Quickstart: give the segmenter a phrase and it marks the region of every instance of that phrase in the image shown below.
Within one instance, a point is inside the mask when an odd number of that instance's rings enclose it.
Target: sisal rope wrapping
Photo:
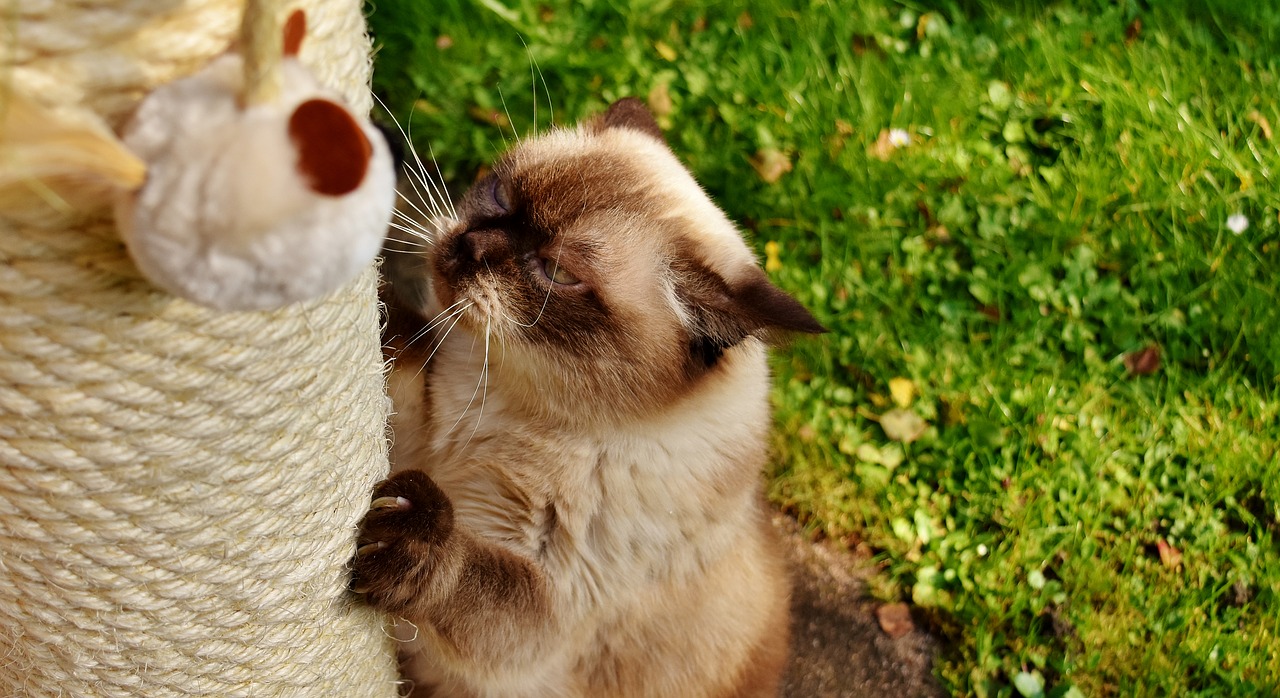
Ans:
[[[379,697],[396,695],[393,649],[380,616],[353,601],[344,589],[355,532],[374,483],[386,474],[385,410],[374,270],[327,299],[268,313],[218,313],[163,294],[142,279],[128,258],[105,206],[51,216],[9,211],[0,214],[0,696],[256,696]],[[230,45],[241,18],[236,0],[20,0],[15,9],[17,41],[3,70],[7,86],[54,108],[85,111],[117,128],[149,88],[194,71]],[[301,59],[360,110],[368,110],[368,46],[358,0],[299,1],[311,20]]]

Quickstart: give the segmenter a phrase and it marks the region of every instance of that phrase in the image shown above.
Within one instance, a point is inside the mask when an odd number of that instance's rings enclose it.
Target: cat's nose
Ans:
[[[479,262],[496,259],[505,252],[508,245],[508,240],[506,234],[499,230],[491,229],[469,230],[462,235],[460,253],[471,258],[475,262]]]

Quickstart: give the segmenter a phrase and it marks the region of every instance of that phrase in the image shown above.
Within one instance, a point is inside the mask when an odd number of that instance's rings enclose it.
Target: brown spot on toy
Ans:
[[[309,188],[319,194],[330,196],[341,196],[358,188],[365,177],[372,151],[371,145],[355,119],[340,105],[324,99],[311,99],[299,105],[289,119],[289,133],[298,150],[297,170],[307,180]]]
[[[299,8],[290,14],[283,29],[283,55],[296,57],[299,53],[306,31],[307,26],[305,12]]]

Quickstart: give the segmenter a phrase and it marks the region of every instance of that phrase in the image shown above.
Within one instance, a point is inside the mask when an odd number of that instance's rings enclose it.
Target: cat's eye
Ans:
[[[502,212],[509,213],[513,210],[512,205],[512,198],[509,185],[503,181],[500,177],[494,176],[491,191],[491,197],[493,201]]]
[[[569,286],[580,283],[580,279],[559,265],[556,261],[551,259],[541,258],[539,262],[545,276],[553,282],[560,285]]]

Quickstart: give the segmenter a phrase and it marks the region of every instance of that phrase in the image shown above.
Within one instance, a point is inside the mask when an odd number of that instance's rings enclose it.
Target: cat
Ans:
[[[449,210],[436,217],[432,244],[387,255],[386,344],[393,363],[388,387],[395,405],[391,477],[376,488],[353,565],[353,588],[373,605],[412,623],[416,637],[406,646],[403,668],[421,695],[481,697],[776,697],[789,646],[789,582],[760,487],[770,421],[766,340],[792,332],[815,333],[825,330],[801,304],[770,283],[737,230],[673,154],[649,110],[629,97],[573,128],[554,130],[518,143]]]

